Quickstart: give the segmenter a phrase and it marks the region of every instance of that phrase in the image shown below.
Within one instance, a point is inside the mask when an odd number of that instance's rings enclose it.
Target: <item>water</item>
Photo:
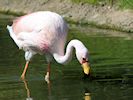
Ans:
[[[36,55],[32,61],[29,67],[25,81],[21,81],[20,76],[22,72],[25,63],[24,56],[24,52],[19,50],[12,40],[9,36],[6,29],[6,25],[11,23],[11,20],[15,17],[0,14],[0,19],[0,100],[131,100],[133,97],[133,84],[132,86],[133,80],[133,42],[132,38],[127,38],[128,35],[124,35],[124,37],[113,37],[110,35],[97,35],[98,32],[105,32],[105,30],[101,31],[100,29],[96,29],[91,27],[91,31],[82,32],[76,31],[74,29],[70,31],[68,38],[68,42],[70,39],[77,38],[82,40],[85,45],[89,48],[90,54],[91,69],[93,80],[82,80],[83,75],[81,67],[74,56],[70,64],[64,66],[56,63],[57,62],[52,62],[52,67],[51,84],[48,85],[44,80],[44,76],[46,72],[46,68],[47,64],[44,56]],[[113,31],[107,31],[110,33]]]

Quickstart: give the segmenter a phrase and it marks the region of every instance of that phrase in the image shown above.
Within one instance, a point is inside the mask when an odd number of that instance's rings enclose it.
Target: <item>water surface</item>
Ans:
[[[98,29],[92,28],[94,27],[89,28],[86,32],[77,31],[73,29],[69,32],[68,41],[72,39],[76,38],[82,41],[86,45],[90,52],[91,69],[93,80],[82,80],[83,75],[81,66],[77,61],[75,56],[73,56],[73,60],[67,65],[61,65],[54,62],[52,64],[52,68],[51,83],[49,86],[44,80],[44,76],[46,72],[46,68],[47,64],[44,56],[37,55],[33,58],[26,76],[26,81],[21,81],[20,76],[23,70],[25,62],[24,56],[24,52],[19,50],[11,38],[10,38],[6,28],[6,25],[11,23],[11,20],[15,17],[7,15],[2,15],[1,13],[0,18],[0,100],[25,100],[29,96],[35,100],[93,100],[131,100],[133,97],[133,88],[132,84],[133,78],[133,40],[126,37],[115,37],[108,35],[98,34],[98,32],[106,32]],[[107,32],[112,32],[111,30]],[[127,32],[123,34],[128,34]]]

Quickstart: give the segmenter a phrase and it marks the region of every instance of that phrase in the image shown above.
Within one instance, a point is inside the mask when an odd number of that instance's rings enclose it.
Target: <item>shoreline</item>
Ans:
[[[8,14],[12,15],[19,16],[29,13],[37,11],[52,11],[58,13],[64,17],[69,23],[85,25],[90,25],[98,27],[98,28],[109,29],[125,32],[132,33],[133,31],[133,10],[118,10],[115,8],[108,8],[108,6],[95,6],[84,3],[85,4],[81,3],[79,4],[73,3],[69,0],[54,0],[56,1],[48,0],[40,0],[36,1],[30,0],[23,0],[19,6],[18,3],[20,3],[20,0],[15,0],[12,2],[9,0],[0,0],[0,13]]]

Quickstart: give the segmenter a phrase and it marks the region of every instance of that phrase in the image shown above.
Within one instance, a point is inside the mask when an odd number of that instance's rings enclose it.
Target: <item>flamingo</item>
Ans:
[[[47,63],[48,63],[47,72],[44,79],[48,81],[50,78],[50,70],[51,62],[53,58],[59,63],[61,64],[65,64],[69,62],[70,61],[72,57],[72,52],[74,48],[75,50],[77,59],[82,66],[84,74],[89,75],[90,73],[90,68],[88,60],[88,54],[89,56],[88,50],[81,41],[77,40],[78,39],[71,40],[68,44],[66,49],[66,53],[64,55],[64,48],[68,31],[68,26],[66,22],[64,21],[63,17],[58,14],[54,12],[48,11],[40,11],[36,12],[22,16],[13,21],[13,22],[12,26],[7,25],[7,28],[11,37],[14,41],[20,50],[21,49],[25,51],[25,57],[26,63],[22,75],[21,73],[21,78],[24,79],[25,79],[26,74],[29,63],[30,62],[32,57],[37,53],[43,55],[43,53],[46,57]]]

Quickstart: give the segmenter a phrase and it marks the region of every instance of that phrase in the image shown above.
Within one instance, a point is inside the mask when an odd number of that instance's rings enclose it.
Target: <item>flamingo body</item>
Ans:
[[[59,63],[64,64],[70,61],[71,60],[73,48],[75,48],[76,52],[76,56],[80,64],[82,64],[83,69],[85,74],[89,75],[88,55],[88,50],[81,41],[77,40],[71,40],[67,46],[65,55],[64,52],[64,47],[66,40],[68,29],[67,25],[63,18],[59,15],[53,12],[47,11],[40,11],[38,12],[32,13],[18,18],[15,20],[13,22],[12,26],[7,26],[8,32],[9,30],[10,35],[19,48],[24,50],[25,52],[25,57],[26,63],[23,72],[21,76],[23,80],[24,79],[28,66],[29,62],[33,56],[34,55],[37,53],[41,54],[45,54],[47,59],[48,65],[47,73],[45,77],[45,79],[49,84],[50,68],[50,63],[52,59],[50,58],[53,57]]]
[[[18,38],[25,41],[33,41],[31,42],[35,45],[33,51],[41,53],[50,52],[50,53],[55,52],[61,55],[65,54],[64,53],[64,47],[66,39],[67,31],[68,30],[67,25],[61,16],[55,13],[47,11],[39,11],[41,12],[37,12],[33,13],[20,17],[14,21],[13,25],[12,26],[13,31]],[[30,46],[31,45],[27,43],[29,49]],[[24,34],[24,32],[27,32],[27,34]],[[30,49],[32,49],[31,47]]]

